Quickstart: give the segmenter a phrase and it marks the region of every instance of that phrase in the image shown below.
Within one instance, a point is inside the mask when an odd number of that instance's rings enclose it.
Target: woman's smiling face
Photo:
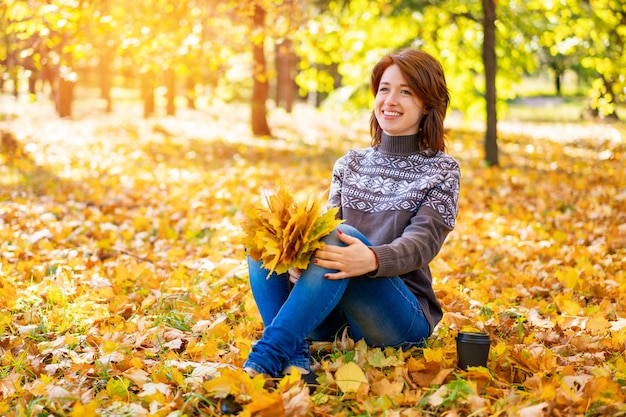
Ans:
[[[375,101],[375,116],[383,131],[389,135],[394,136],[401,136],[410,135],[418,133],[419,125],[422,118],[425,113],[423,101],[411,90],[404,76],[397,65],[393,64],[386,69],[383,74],[377,90]]]

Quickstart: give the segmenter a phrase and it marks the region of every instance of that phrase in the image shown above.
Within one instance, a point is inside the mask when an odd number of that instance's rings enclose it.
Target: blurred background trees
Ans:
[[[553,78],[555,96],[562,95],[562,77],[572,74],[588,100],[587,116],[608,119],[618,119],[618,106],[625,101],[626,85],[624,42],[626,35],[626,4],[620,0],[534,0],[499,2],[488,0],[252,0],[245,2],[230,0],[146,0],[139,2],[120,0],[4,0],[0,5],[0,90],[18,96],[27,91],[33,100],[46,95],[52,98],[60,117],[71,117],[76,88],[98,90],[105,111],[111,111],[120,92],[135,92],[142,99],[145,118],[159,112],[154,97],[163,95],[165,114],[175,116],[177,107],[195,108],[199,101],[206,103],[241,101],[249,102],[251,130],[256,136],[272,135],[267,121],[268,101],[291,112],[297,99],[314,105],[358,109],[369,108],[373,102],[369,88],[369,71],[383,54],[402,47],[422,48],[439,58],[444,66],[452,96],[452,108],[469,118],[486,122],[485,158],[488,163],[497,165],[496,117],[516,95],[515,85],[527,75],[548,74]]]

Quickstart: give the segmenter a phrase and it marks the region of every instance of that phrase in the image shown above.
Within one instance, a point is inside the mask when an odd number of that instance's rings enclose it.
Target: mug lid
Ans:
[[[457,340],[463,342],[485,344],[492,342],[488,333],[480,332],[459,332],[457,336]]]

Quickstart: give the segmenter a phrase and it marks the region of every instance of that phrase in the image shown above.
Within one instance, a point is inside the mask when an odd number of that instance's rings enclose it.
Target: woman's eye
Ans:
[[[380,87],[378,90],[378,92],[385,92],[389,89],[386,87]]]
[[[400,92],[404,95],[412,95],[411,91],[404,89],[406,90],[403,90]]]

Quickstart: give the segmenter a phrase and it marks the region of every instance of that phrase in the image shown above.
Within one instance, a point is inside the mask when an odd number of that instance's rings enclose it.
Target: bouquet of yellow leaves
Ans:
[[[331,208],[325,212],[320,199],[307,198],[305,202],[297,202],[294,197],[282,184],[275,192],[266,196],[268,208],[257,208],[246,211],[247,218],[242,225],[243,229],[246,234],[245,243],[248,255],[255,261],[261,261],[264,268],[269,270],[268,278],[272,272],[285,273],[291,268],[305,269],[308,265],[311,257],[315,251],[323,246],[321,239],[332,232],[343,221],[336,219],[338,208]]]

